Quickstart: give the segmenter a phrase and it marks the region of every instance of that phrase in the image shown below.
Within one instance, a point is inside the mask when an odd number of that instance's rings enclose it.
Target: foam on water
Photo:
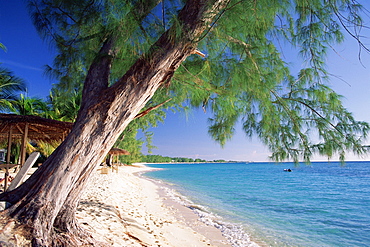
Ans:
[[[259,247],[259,245],[252,241],[247,233],[243,229],[241,225],[224,221],[224,219],[216,214],[211,212],[204,206],[197,204],[193,202],[188,198],[183,195],[168,185],[162,187],[168,197],[182,205],[189,208],[198,216],[200,221],[206,224],[220,229],[222,233],[234,247]]]

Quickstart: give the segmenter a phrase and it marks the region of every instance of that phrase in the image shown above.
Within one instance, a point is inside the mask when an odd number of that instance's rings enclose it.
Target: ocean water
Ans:
[[[219,227],[235,246],[301,246],[307,247],[342,246],[370,246],[370,162],[347,162],[343,167],[340,163],[314,162],[309,166],[302,164],[296,166],[292,163],[276,164],[272,163],[174,164],[152,164],[148,166],[165,169],[146,173],[147,177],[161,181],[169,187],[168,191],[185,205],[194,209],[204,221]],[[289,167],[293,172],[285,172]]]

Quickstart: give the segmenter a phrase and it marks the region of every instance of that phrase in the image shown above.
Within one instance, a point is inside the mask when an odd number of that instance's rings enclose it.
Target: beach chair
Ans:
[[[33,152],[27,159],[23,166],[22,167],[12,181],[8,189],[6,190],[9,191],[13,190],[17,187],[22,183],[25,177],[32,166],[33,166],[40,155],[40,153],[38,152]]]
[[[104,163],[102,168],[100,170],[102,175],[103,174],[108,174],[109,173],[109,169],[105,163]]]

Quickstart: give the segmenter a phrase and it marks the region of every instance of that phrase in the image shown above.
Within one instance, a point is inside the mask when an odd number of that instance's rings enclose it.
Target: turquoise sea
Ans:
[[[186,164],[152,164],[148,166],[165,169],[146,173],[145,176],[161,181],[170,187],[169,192],[187,206],[195,210],[202,220],[220,228],[229,239],[233,242],[233,246],[255,246],[249,239],[261,246],[313,246],[317,247],[332,246],[370,246],[370,162],[347,162],[344,166],[336,162],[315,162],[308,166],[304,164],[296,166],[292,163],[275,164],[271,163],[224,163]],[[287,172],[283,170],[291,168],[292,172]]]

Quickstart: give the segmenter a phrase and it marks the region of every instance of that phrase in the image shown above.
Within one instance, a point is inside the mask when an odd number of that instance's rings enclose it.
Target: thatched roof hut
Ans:
[[[123,149],[117,148],[112,148],[109,152],[109,154],[114,155],[129,155],[131,154],[127,151]]]
[[[20,154],[21,158],[20,163],[21,167],[25,163],[26,155],[26,144],[28,140],[49,142],[56,141],[63,141],[72,128],[73,123],[68,122],[64,122],[33,116],[27,115],[27,116],[11,114],[0,114],[0,142],[7,142],[7,148],[6,167],[4,189],[7,190],[8,174],[8,170],[11,165],[10,162],[10,157],[11,145],[14,140],[21,140],[21,150]]]
[[[12,139],[20,139],[24,138],[25,134],[27,139],[31,140],[48,142],[49,141],[62,141],[67,135],[70,131],[74,123],[68,122],[63,122],[29,115],[25,116],[12,114],[0,114],[0,141],[8,140],[10,129],[11,131]]]

